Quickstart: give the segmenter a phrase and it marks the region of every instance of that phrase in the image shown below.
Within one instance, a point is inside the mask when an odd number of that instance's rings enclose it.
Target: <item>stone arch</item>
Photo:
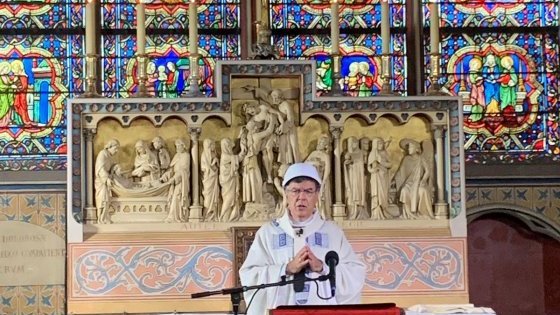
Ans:
[[[487,204],[474,207],[467,209],[466,215],[468,224],[482,216],[489,214],[501,214],[511,216],[520,220],[533,232],[546,235],[560,242],[560,226],[550,218],[538,213],[532,209],[515,205],[500,203],[493,204]]]

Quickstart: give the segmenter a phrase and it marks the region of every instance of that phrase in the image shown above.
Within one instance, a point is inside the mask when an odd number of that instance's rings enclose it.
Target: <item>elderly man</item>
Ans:
[[[336,289],[334,297],[330,281],[309,281],[304,283],[268,288],[256,292],[250,291],[245,294],[245,299],[248,306],[247,315],[264,315],[267,309],[272,309],[282,305],[304,305],[349,304],[359,303],[365,276],[365,266],[354,252],[341,229],[333,221],[324,221],[316,207],[321,186],[321,179],[315,167],[308,163],[297,163],[290,166],[285,173],[282,185],[287,198],[287,210],[282,217],[266,224],[259,229],[245,261],[239,272],[242,285],[247,286],[278,282],[285,276],[289,280],[304,275],[309,279],[329,274],[329,267],[325,262],[325,256],[330,251],[336,252],[341,260],[336,269]]]

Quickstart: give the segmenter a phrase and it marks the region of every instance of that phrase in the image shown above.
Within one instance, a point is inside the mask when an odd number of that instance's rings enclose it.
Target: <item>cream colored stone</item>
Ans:
[[[65,262],[66,252],[64,239],[45,229],[35,225],[23,222],[15,221],[0,221],[0,286],[52,285],[65,283]]]

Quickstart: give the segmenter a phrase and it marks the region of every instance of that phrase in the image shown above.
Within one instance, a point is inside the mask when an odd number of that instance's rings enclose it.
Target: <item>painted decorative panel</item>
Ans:
[[[171,239],[160,242],[152,241],[147,243],[138,241],[101,243],[91,242],[71,246],[70,251],[71,261],[70,293],[72,299],[91,298],[103,299],[125,297],[160,298],[164,296],[169,297],[184,298],[185,294],[209,290],[217,290],[231,286],[233,254],[229,243],[214,243],[202,240],[188,242],[176,239]]]
[[[70,296],[71,301],[88,300],[143,298],[147,299],[176,298],[183,299],[186,294],[210,290],[218,290],[233,286],[233,278],[231,245],[217,241],[196,240],[188,242],[174,239],[147,242],[143,241],[121,242],[123,241],[91,242],[70,245]],[[364,289],[364,296],[386,294],[396,291],[403,293],[430,294],[439,291],[466,292],[465,247],[465,239],[442,239],[372,238],[364,236],[349,238],[353,248],[366,265],[366,281]]]
[[[369,240],[361,238],[352,240],[352,245],[357,254],[362,258],[366,265],[366,277],[364,293],[365,296],[395,291],[404,292],[415,292],[454,291],[465,291],[467,282],[465,268],[466,255],[465,250],[465,241],[460,239],[436,240],[414,238],[409,240],[405,239],[383,239]]]

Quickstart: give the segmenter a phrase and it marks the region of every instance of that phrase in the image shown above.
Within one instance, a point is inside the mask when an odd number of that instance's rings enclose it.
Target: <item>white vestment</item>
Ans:
[[[359,304],[365,277],[365,265],[353,251],[341,228],[331,221],[324,221],[316,209],[312,218],[302,227],[292,225],[287,209],[284,216],[262,226],[258,231],[252,244],[245,261],[239,271],[242,286],[250,286],[277,282],[281,281],[281,277],[286,275],[286,266],[299,250],[307,244],[315,255],[323,261],[328,251],[335,251],[339,256],[339,262],[336,268],[336,290],[335,297],[331,299],[331,289],[329,281],[317,282],[306,282],[303,292],[296,293],[292,285],[265,288],[258,291],[252,290],[245,292],[245,304],[250,305],[246,315],[265,315],[267,309],[272,309],[282,305],[306,305]],[[307,278],[316,278],[329,272],[329,268],[325,263],[322,274],[307,269],[306,274]],[[294,276],[286,276],[288,281]],[[252,302],[250,300],[256,294]]]

